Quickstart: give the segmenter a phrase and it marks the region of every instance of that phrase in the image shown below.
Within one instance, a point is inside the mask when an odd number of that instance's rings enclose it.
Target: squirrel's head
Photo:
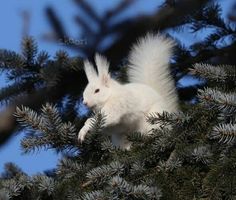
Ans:
[[[84,69],[88,80],[88,84],[85,89],[83,95],[83,103],[88,107],[93,109],[94,108],[99,108],[103,106],[110,96],[112,91],[111,87],[112,81],[112,80],[109,73],[109,64],[105,57],[102,56],[96,53],[95,57],[95,61],[97,66],[98,72],[95,70],[93,66],[88,60],[84,61]]]

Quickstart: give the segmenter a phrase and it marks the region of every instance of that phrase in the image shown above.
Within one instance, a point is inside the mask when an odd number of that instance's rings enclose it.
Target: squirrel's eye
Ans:
[[[97,89],[93,92],[96,93],[97,93],[101,90]]]

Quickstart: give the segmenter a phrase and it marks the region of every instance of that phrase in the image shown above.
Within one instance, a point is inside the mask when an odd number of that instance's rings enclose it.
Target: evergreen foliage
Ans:
[[[11,199],[41,199],[45,200],[50,199],[80,199],[84,200],[111,199],[174,199],[178,200],[201,199],[236,199],[236,152],[235,148],[236,140],[236,91],[235,44],[235,26],[229,25],[221,18],[219,5],[210,1],[179,1],[166,1],[155,16],[143,18],[140,22],[130,20],[110,27],[106,23],[133,1],[124,1],[109,15],[105,15],[104,19],[99,18],[85,1],[75,1],[79,7],[83,7],[87,14],[103,28],[100,34],[94,33],[81,18],[77,18],[79,24],[86,30],[90,30],[89,37],[98,39],[87,49],[82,52],[89,57],[94,51],[99,50],[98,45],[110,32],[117,30],[123,34],[120,40],[104,51],[114,64],[113,58],[117,55],[119,59],[125,57],[122,45],[127,48],[134,38],[149,30],[155,30],[154,25],[158,23],[160,30],[171,28],[177,31],[184,31],[187,26],[194,32],[210,27],[216,30],[202,42],[193,44],[188,50],[180,44],[173,59],[173,72],[176,82],[185,75],[197,77],[202,81],[196,97],[194,96],[198,86],[183,88],[179,88],[181,99],[190,100],[194,97],[195,103],[181,102],[181,110],[177,113],[152,113],[147,118],[148,123],[160,125],[152,131],[151,136],[145,136],[140,133],[131,133],[128,138],[132,143],[131,151],[122,150],[113,146],[109,137],[102,134],[104,123],[106,119],[100,112],[93,114],[92,131],[87,135],[84,143],[78,143],[77,136],[86,116],[81,116],[78,110],[81,92],[86,84],[86,80],[82,69],[82,58],[70,58],[66,52],[60,50],[52,60],[46,52],[37,52],[37,43],[31,38],[25,38],[22,43],[22,53],[18,54],[7,50],[0,50],[0,70],[7,73],[7,78],[12,84],[0,90],[0,100],[10,113],[14,113],[15,121],[8,125],[14,128],[6,130],[11,132],[23,130],[27,133],[21,143],[23,153],[29,153],[43,149],[52,149],[61,153],[62,157],[55,169],[35,175],[29,176],[12,163],[6,163],[4,172],[0,177],[0,199],[6,200]],[[65,36],[64,30],[51,8],[47,12],[59,36]],[[134,29],[135,37],[127,42],[129,26]],[[220,41],[226,38],[230,39],[229,45],[219,46]],[[116,76],[121,77],[124,81],[125,66]],[[189,10],[182,9],[189,5]],[[166,12],[169,8],[173,12]],[[169,13],[163,16],[163,12]],[[167,22],[169,18],[173,19]]]
[[[73,123],[63,121],[57,107],[50,104],[43,105],[40,114],[26,107],[17,108],[15,115],[20,123],[25,127],[29,133],[22,141],[21,145],[24,152],[27,153],[42,148],[52,148],[63,153],[63,157],[55,170],[49,174],[41,174],[30,177],[12,164],[6,164],[6,170],[1,179],[1,194],[4,198],[55,199],[234,199],[236,186],[235,182],[236,174],[236,153],[235,148],[236,134],[235,117],[236,105],[235,88],[229,87],[223,93],[222,88],[228,87],[224,80],[230,78],[235,80],[235,74],[228,73],[229,66],[217,66],[202,64],[197,64],[192,67],[191,72],[201,76],[213,83],[214,87],[209,87],[199,91],[197,104],[184,106],[180,113],[154,113],[146,119],[152,124],[160,124],[159,128],[153,129],[151,136],[144,136],[139,133],[132,133],[129,138],[133,143],[130,151],[117,149],[111,143],[108,137],[102,136],[102,130],[105,119],[100,112],[93,115],[94,122],[92,131],[88,136],[83,144],[79,144],[76,139],[78,131]],[[214,67],[218,70],[223,72],[224,76],[215,78],[216,73],[209,73]],[[232,65],[230,70],[235,71]]]

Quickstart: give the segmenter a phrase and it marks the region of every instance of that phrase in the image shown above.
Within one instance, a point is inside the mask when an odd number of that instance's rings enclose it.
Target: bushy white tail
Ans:
[[[149,33],[145,37],[140,39],[137,44],[134,45],[129,56],[129,65],[128,76],[130,82],[146,84],[153,88],[165,101],[165,104],[169,111],[175,111],[177,108],[177,97],[174,82],[170,74],[169,63],[172,51],[174,45],[173,41],[158,34],[156,35]]]

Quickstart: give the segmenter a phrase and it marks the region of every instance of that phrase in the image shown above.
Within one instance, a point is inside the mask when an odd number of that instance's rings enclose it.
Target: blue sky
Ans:
[[[51,43],[42,39],[43,34],[50,32],[50,27],[44,14],[44,10],[45,6],[49,5],[53,6],[66,25],[66,28],[72,37],[78,38],[80,31],[73,20],[73,15],[82,11],[78,9],[72,1],[66,0],[42,0],[38,1],[34,0],[31,1],[27,0],[9,0],[0,2],[0,25],[1,29],[0,34],[0,49],[4,48],[18,52],[20,51],[20,45],[23,29],[23,24],[22,11],[28,11],[31,17],[29,33],[36,38],[39,45],[39,50],[46,50],[53,56],[56,51],[63,48],[59,43]],[[20,140],[24,134],[20,134],[11,139],[4,147],[0,148],[0,173],[3,169],[4,162],[13,162],[20,166],[25,171],[30,174],[33,174],[56,166],[58,157],[53,151],[42,151],[35,154],[25,155],[21,155],[20,144]],[[137,0],[137,3],[133,5],[115,20],[120,20],[125,17],[148,13],[150,14],[155,11],[157,7],[162,1],[150,0],[148,1],[144,0]],[[109,8],[115,7],[121,0],[86,0],[93,4],[98,14],[101,15]],[[188,34],[181,38],[188,46],[194,40],[198,40],[202,39],[201,36],[197,35]],[[0,87],[7,85],[3,73],[0,77]],[[229,7],[231,0],[225,1],[226,3],[225,8]],[[76,55],[77,52],[69,51],[70,55]],[[174,35],[178,38],[180,35]]]

